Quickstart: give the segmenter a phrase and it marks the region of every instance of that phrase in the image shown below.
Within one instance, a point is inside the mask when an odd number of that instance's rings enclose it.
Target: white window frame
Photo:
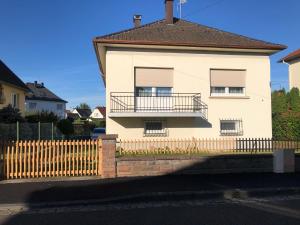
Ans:
[[[144,136],[147,137],[155,137],[168,136],[168,131],[166,127],[166,121],[162,120],[145,120],[144,123]],[[147,131],[147,123],[161,123],[162,128],[159,132],[159,130],[151,130]]]
[[[242,136],[243,134],[243,124],[242,119],[221,119],[220,122],[220,135],[223,136]],[[235,129],[233,130],[222,130],[222,123],[234,123],[235,125]]]
[[[142,87],[136,86],[135,89],[136,94],[138,94],[137,89],[138,88],[149,88],[149,89],[151,88],[151,95],[148,96],[153,97],[157,97],[161,96],[159,94],[158,96],[157,89],[162,88],[170,88],[170,92],[169,94],[165,94],[167,95],[162,97],[166,97],[171,96],[172,92],[173,92],[173,88],[172,87]],[[136,96],[139,97],[147,97],[147,95],[145,96]]]
[[[12,93],[11,96],[11,104],[13,108],[19,108],[19,94],[16,93]]]
[[[211,86],[211,96],[246,96],[245,89],[245,87],[217,87]],[[242,88],[243,92],[241,93],[230,93],[230,88]],[[225,88],[225,92],[223,93],[221,93],[213,92],[213,88]]]
[[[0,86],[0,104],[4,104],[5,102],[4,89],[1,83]]]

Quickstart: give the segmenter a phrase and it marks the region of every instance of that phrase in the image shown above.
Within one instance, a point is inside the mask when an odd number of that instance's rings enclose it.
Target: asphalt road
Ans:
[[[283,197],[279,198],[238,200],[212,201],[176,201],[129,204],[119,204],[103,206],[83,206],[60,208],[43,209],[27,210],[23,212],[0,212],[0,225],[24,225],[28,224],[33,225],[80,225],[99,224],[104,225],[108,224],[115,225],[155,225],[159,224],[168,225],[249,225],[296,225],[300,224],[300,196],[295,196],[291,197]]]
[[[78,181],[68,181],[48,182],[44,181],[29,183],[13,183],[5,184],[0,182],[0,204],[8,204],[23,203],[29,205],[36,203],[89,200],[103,200],[113,198],[120,198],[135,195],[153,193],[185,192],[218,191],[234,190],[263,189],[272,189],[276,190],[282,188],[284,189],[294,187],[300,190],[300,173],[292,174],[262,174],[232,174],[210,175],[195,175],[152,177],[129,178],[107,179],[84,180]]]

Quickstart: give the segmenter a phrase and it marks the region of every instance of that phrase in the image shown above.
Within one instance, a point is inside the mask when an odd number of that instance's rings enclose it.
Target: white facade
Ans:
[[[120,139],[130,139],[147,138],[145,129],[148,127],[147,121],[162,121],[162,125],[161,130],[167,131],[165,136],[172,138],[188,138],[192,137],[203,138],[214,138],[223,137],[222,128],[231,131],[231,126],[238,126],[242,131],[236,134],[237,137],[263,137],[268,138],[272,137],[271,99],[270,76],[270,63],[269,56],[257,53],[253,54],[233,52],[221,53],[214,52],[196,51],[192,52],[186,51],[156,51],[144,49],[114,48],[109,48],[106,53],[106,92],[107,112],[107,134],[118,134]],[[129,92],[133,93],[135,90],[135,68],[173,68],[173,76],[172,93],[201,93],[201,100],[208,105],[208,113],[206,119],[201,118],[182,113],[168,113],[160,112],[149,114],[140,114],[134,111],[131,115],[124,113],[118,113],[115,117],[111,111],[111,92]],[[211,69],[236,70],[241,70],[245,71],[245,86],[243,90],[243,94],[237,94],[229,95],[228,87],[225,87],[226,92],[222,95],[211,93]],[[150,126],[155,126],[158,124],[151,124]],[[160,128],[155,127],[156,131]]]
[[[300,89],[300,59],[297,59],[290,62],[288,62],[289,66],[289,89],[296,88]]]
[[[31,114],[43,111],[52,112],[58,116],[61,119],[65,118],[66,103],[62,102],[51,101],[33,100],[27,100],[26,98],[25,105],[26,113],[29,114]]]

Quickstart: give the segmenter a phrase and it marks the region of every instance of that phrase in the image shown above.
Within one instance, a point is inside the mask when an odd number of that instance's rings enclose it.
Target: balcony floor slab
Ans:
[[[204,114],[200,112],[114,112],[107,115],[111,118],[154,118],[173,117],[198,117],[205,118]]]

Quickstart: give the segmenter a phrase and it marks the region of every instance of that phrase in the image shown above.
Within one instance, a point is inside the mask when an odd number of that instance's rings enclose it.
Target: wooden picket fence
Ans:
[[[101,140],[80,140],[75,141],[29,141],[9,142],[1,143],[0,148],[2,163],[4,170],[4,178],[7,179],[28,178],[51,177],[74,176],[87,176],[100,175],[101,171],[100,170],[100,152],[102,149],[102,144]]]
[[[120,140],[118,144],[117,150],[119,155],[141,155],[164,154],[227,154],[251,154],[272,153],[274,149],[294,149],[299,152],[300,145],[300,141],[282,141],[274,140],[270,138],[205,138],[201,139],[195,138],[191,138],[189,139],[154,139],[132,140]]]

